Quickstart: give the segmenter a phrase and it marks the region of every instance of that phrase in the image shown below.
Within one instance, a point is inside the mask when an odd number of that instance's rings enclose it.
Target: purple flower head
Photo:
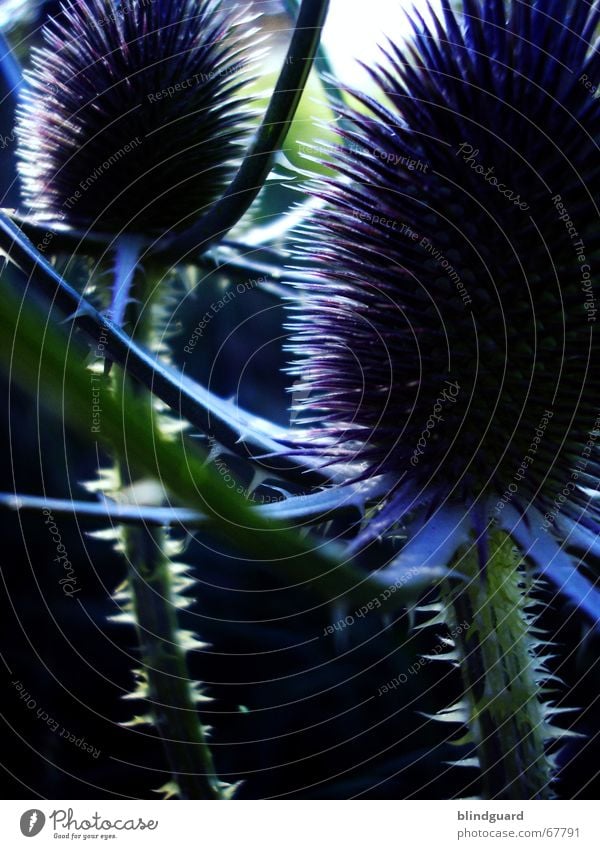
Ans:
[[[220,0],[128,0],[67,0],[58,19],[50,19],[43,30],[44,47],[36,51],[18,116],[20,172],[23,201],[32,212],[55,221],[63,219],[72,226],[106,232],[158,233],[187,225],[221,194],[231,176],[241,146],[249,132],[249,101],[240,91],[248,79],[254,55],[248,41],[254,32],[241,16],[221,8]]]
[[[389,510],[391,521],[425,509],[441,518],[446,504],[466,505],[479,534],[490,519],[506,528],[544,569],[571,565],[554,540],[598,554],[599,503],[597,499],[600,439],[598,313],[600,138],[600,53],[592,47],[600,22],[599,4],[570,0],[465,0],[460,16],[446,1],[431,25],[413,11],[413,31],[406,44],[388,44],[385,63],[371,72],[379,91],[372,97],[354,92],[361,106],[347,109],[327,163],[337,174],[314,187],[324,204],[300,233],[300,257],[315,277],[315,284],[299,291],[293,308],[292,337],[296,375],[306,374],[304,419],[310,430],[303,450],[321,454],[325,460],[359,459],[370,477],[384,472],[399,481],[395,510]],[[464,540],[464,525],[453,517],[438,523],[437,557],[441,538],[455,541],[444,549],[449,557]]]

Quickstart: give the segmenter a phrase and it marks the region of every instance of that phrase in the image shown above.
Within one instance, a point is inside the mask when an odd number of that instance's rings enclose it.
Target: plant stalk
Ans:
[[[128,583],[141,652],[143,677],[147,684],[145,695],[149,704],[153,724],[161,737],[179,797],[183,799],[223,799],[223,787],[216,774],[211,752],[197,710],[194,688],[190,678],[178,623],[176,600],[177,593],[165,547],[167,530],[145,525],[139,526],[120,526],[120,540],[128,565]],[[151,274],[146,277],[136,269],[135,254],[136,244],[118,245],[112,306],[121,322],[126,316],[132,324],[132,337],[151,349],[153,342],[153,303],[155,283]],[[115,391],[122,394],[124,405],[129,395],[153,405],[152,395],[116,367],[112,379]],[[114,460],[120,487],[134,486],[126,456]]]
[[[488,538],[488,550],[482,553],[481,547],[474,546],[461,556],[457,568],[468,577],[468,583],[448,592],[446,600],[452,608],[455,621],[468,624],[468,628],[455,628],[455,639],[466,696],[469,739],[475,746],[481,772],[483,798],[513,800],[554,798],[551,789],[552,763],[545,746],[547,739],[557,735],[548,723],[549,709],[543,702],[543,681],[548,678],[540,652],[543,642],[535,636],[534,618],[528,610],[529,577],[522,564],[522,559],[509,536],[502,532],[492,531]]]

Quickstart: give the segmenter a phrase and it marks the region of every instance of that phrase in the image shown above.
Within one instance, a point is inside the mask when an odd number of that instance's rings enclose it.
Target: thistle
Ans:
[[[142,250],[153,239],[188,226],[223,194],[235,171],[242,143],[248,139],[252,115],[250,100],[241,93],[256,55],[248,42],[257,31],[247,26],[250,19],[225,10],[219,0],[174,0],[168,3],[146,0],[124,4],[111,0],[68,0],[59,19],[50,21],[43,29],[44,47],[36,52],[21,103],[17,126],[22,199],[37,219],[47,219],[50,246],[61,221],[73,230],[107,232],[113,241],[115,262],[102,260],[90,283],[103,296],[102,278],[108,274],[114,280],[107,315],[115,326],[127,325],[133,338],[154,351],[161,350],[161,327],[169,294],[164,280],[171,281],[170,265],[146,258],[143,269],[139,262]],[[148,708],[141,720],[154,726],[163,740],[173,780],[166,788],[184,798],[225,798],[232,788],[219,781],[196,708],[202,697],[199,686],[190,681],[185,654],[203,646],[178,626],[178,609],[190,603],[181,592],[192,583],[181,577],[182,566],[171,561],[175,544],[165,529],[123,528],[110,535],[128,561],[127,581],[115,599],[138,632],[143,665],[136,673],[142,684],[133,696],[146,700]],[[152,397],[117,369],[110,377],[102,354],[91,366],[97,398],[107,391],[154,404]],[[124,457],[117,456],[112,470],[87,487],[120,498],[137,489]]]
[[[540,797],[549,794],[553,766],[543,746],[554,734],[539,635],[528,611],[536,579],[549,581],[597,625],[600,619],[600,596],[584,572],[590,556],[600,554],[598,369],[596,272],[600,256],[597,213],[600,110],[593,86],[600,80],[600,54],[591,48],[600,23],[599,5],[565,0],[465,0],[461,16],[446,1],[430,25],[414,11],[412,36],[405,45],[387,44],[384,63],[370,72],[378,90],[373,97],[351,91],[361,108],[348,108],[326,164],[337,173],[313,188],[324,204],[298,235],[300,257],[317,281],[298,291],[292,320],[293,373],[302,380],[300,405],[305,431],[297,453],[319,457],[324,466],[347,460],[358,464],[357,478],[391,480],[387,493],[368,516],[352,548],[359,551],[381,534],[405,532],[408,540],[381,578],[388,580],[410,567],[450,566],[463,578],[461,590],[445,588],[435,611],[448,621],[469,621],[469,631],[456,644],[465,683],[465,700],[456,716],[468,724],[487,796]]]
[[[546,644],[534,616],[537,585],[552,582],[594,627],[600,621],[600,597],[590,578],[597,546],[598,414],[594,407],[597,236],[593,218],[596,210],[599,58],[590,46],[600,19],[598,3],[465,0],[460,17],[443,1],[441,16],[428,25],[414,12],[412,37],[402,49],[389,44],[385,63],[371,72],[378,90],[375,100],[353,91],[361,107],[343,111],[339,140],[325,164],[337,174],[314,188],[313,217],[300,233],[300,269],[286,271],[297,286],[292,343],[295,359],[295,433],[274,425],[186,381],[142,350],[153,325],[149,286],[129,302],[122,293],[139,280],[135,229],[119,245],[115,291],[124,316],[136,327],[136,342],[123,346],[123,333],[111,324],[106,329],[124,365],[156,396],[230,451],[269,457],[269,471],[304,492],[251,510],[252,522],[294,521],[328,535],[332,516],[358,509],[364,518],[354,541],[325,546],[336,567],[310,549],[309,583],[326,589],[327,598],[352,598],[358,585],[385,584],[381,597],[411,604],[435,581],[440,595],[420,610],[434,613],[429,624],[445,621],[454,642],[441,638],[464,680],[464,700],[440,713],[441,719],[467,725],[456,742],[470,747],[462,762],[480,769],[482,794],[489,799],[551,796],[556,773],[551,739],[564,734],[552,721],[559,709],[548,700],[557,684],[546,668]],[[128,552],[151,550],[159,556],[134,564],[126,610],[158,641],[144,645],[146,666],[165,659],[188,691],[179,660],[190,643],[165,614],[160,596],[182,605],[179,567],[165,569],[162,535],[136,527],[119,538]],[[68,313],[76,295],[18,235],[14,226],[0,219],[4,245],[17,254],[14,261],[58,295]],[[194,774],[177,722],[179,703],[149,681],[142,695],[175,709],[162,728],[177,727],[173,773]],[[368,578],[338,561],[356,555],[365,563],[372,542],[384,535],[391,562]],[[164,463],[168,489],[198,509],[199,505],[182,487],[177,463]],[[206,757],[201,795],[226,795]],[[151,521],[179,510],[141,506],[138,515]],[[102,326],[98,314],[83,300],[88,335]],[[130,494],[137,491],[123,464],[117,467]],[[183,714],[195,720],[193,687]],[[196,726],[194,747],[210,755]],[[78,505],[78,512],[98,514],[96,503]],[[207,522],[203,492],[197,522]],[[168,632],[153,626],[155,611]],[[203,477],[197,465],[192,486]]]
[[[248,41],[256,32],[241,15],[223,9],[220,0],[172,0],[138,0],[124,5],[114,0],[67,0],[58,19],[51,19],[42,30],[44,46],[35,52],[17,123],[23,203],[34,213],[53,222],[62,221],[77,229],[119,234],[123,232],[155,235],[186,226],[220,196],[231,178],[243,142],[247,140],[250,127],[249,100],[241,92],[256,56]]]

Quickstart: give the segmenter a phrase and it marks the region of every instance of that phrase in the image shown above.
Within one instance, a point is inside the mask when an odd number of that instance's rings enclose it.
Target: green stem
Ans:
[[[177,785],[179,797],[183,799],[223,799],[222,786],[217,776],[204,729],[198,717],[193,688],[180,639],[172,581],[168,561],[164,554],[164,532],[159,529],[134,528],[129,526],[121,530],[121,537],[129,564],[129,583],[142,656],[144,676],[147,681],[147,695],[154,725],[161,737],[173,777]]]
[[[178,623],[176,600],[177,592],[165,548],[167,532],[163,528],[120,526],[120,539],[128,565],[128,580],[134,617],[140,645],[147,699],[149,703],[153,724],[161,737],[179,797],[183,799],[224,799],[223,787],[216,774],[212,757],[196,707],[197,696],[190,678],[185,657],[185,649]],[[121,245],[117,258],[117,273],[120,267],[125,281],[117,280],[114,291],[129,302],[124,304],[122,312],[132,323],[132,337],[150,348],[153,342],[153,298],[155,289],[153,275],[141,276],[132,262],[132,245]],[[152,406],[152,396],[119,369],[114,369],[113,383],[115,391],[123,396],[135,395]],[[126,456],[116,458],[116,469],[121,487],[134,485]],[[126,296],[130,285],[133,297],[130,302]],[[113,305],[120,299],[113,296]]]
[[[77,329],[81,330],[95,347],[101,334],[105,337],[107,350],[111,360],[120,365],[135,379],[182,418],[223,445],[234,449],[244,440],[252,452],[269,454],[269,467],[285,478],[306,486],[321,485],[332,477],[330,471],[308,466],[304,458],[297,459],[281,453],[276,439],[260,433],[258,416],[247,416],[245,421],[241,421],[242,412],[237,404],[218,399],[209,391],[190,380],[132,339],[122,328],[110,321],[62,277],[7,216],[0,212],[0,247],[6,254],[8,259],[27,276],[27,285],[40,292],[70,318],[77,320]]]
[[[310,589],[320,605],[329,608],[332,599],[346,598],[349,605],[359,607],[379,596],[382,586],[380,580],[361,569],[346,556],[344,549],[333,541],[317,546],[312,538],[290,526],[290,520],[264,515],[242,495],[228,487],[217,470],[206,462],[208,455],[182,433],[176,440],[157,428],[156,416],[150,405],[130,396],[126,398],[108,393],[102,399],[101,425],[90,432],[90,375],[80,366],[88,353],[78,340],[68,336],[64,327],[53,321],[52,312],[40,305],[35,298],[17,295],[7,270],[0,310],[0,368],[41,406],[92,445],[94,452],[104,448],[120,456],[125,456],[138,477],[160,480],[173,503],[202,514],[214,534],[247,558],[267,562],[280,581]],[[131,342],[131,355],[156,363],[156,381],[166,366]],[[387,610],[397,610],[406,600],[401,586],[384,604]],[[19,279],[17,291],[21,292],[22,283]],[[127,367],[128,358],[121,360]]]
[[[556,734],[548,723],[549,709],[542,702],[542,681],[547,678],[539,652],[542,641],[536,638],[532,615],[528,611],[528,576],[510,538],[506,534],[494,531],[489,536],[489,550],[486,561],[482,564],[480,552],[473,547],[460,558],[460,571],[468,577],[468,584],[446,594],[455,618],[454,635],[464,682],[467,707],[467,722],[480,764],[484,799],[544,799],[553,797],[550,787],[552,776],[551,761],[545,750],[545,742]]]

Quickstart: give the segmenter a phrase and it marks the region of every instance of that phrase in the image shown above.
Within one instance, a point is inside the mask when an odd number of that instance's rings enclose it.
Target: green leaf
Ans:
[[[309,587],[325,605],[344,597],[359,605],[381,595],[381,583],[344,560],[343,550],[333,543],[318,543],[263,515],[245,499],[230,490],[215,469],[206,464],[206,458],[182,433],[169,437],[158,429],[155,412],[148,399],[102,392],[101,415],[97,425],[92,425],[92,399],[89,373],[84,366],[87,352],[67,336],[63,328],[54,327],[37,305],[19,299],[5,283],[0,312],[0,362],[12,378],[70,427],[89,439],[91,450],[96,450],[98,443],[125,460],[136,476],[158,479],[175,503],[206,515],[209,526],[227,543],[233,544],[247,557],[272,564],[274,571],[289,585]],[[401,607],[401,593],[394,593],[390,603]]]

